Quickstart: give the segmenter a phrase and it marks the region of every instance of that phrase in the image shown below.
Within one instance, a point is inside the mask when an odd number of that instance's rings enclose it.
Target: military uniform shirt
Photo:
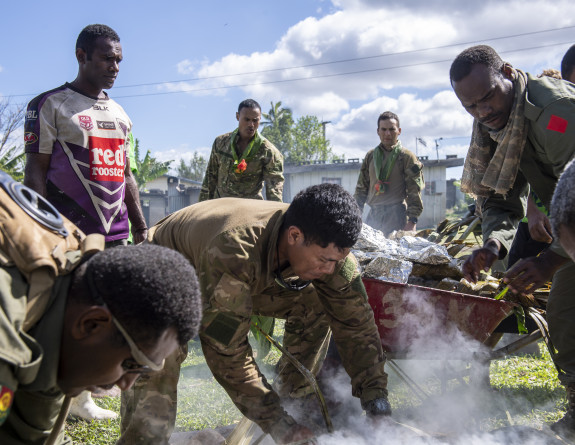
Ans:
[[[284,179],[283,174],[283,157],[277,148],[269,141],[262,136],[262,143],[259,148],[247,161],[247,167],[245,171],[240,173],[235,172],[234,158],[231,152],[231,139],[232,133],[227,133],[216,138],[213,144],[212,150],[205,175],[199,199],[201,201],[225,197],[232,197],[258,199],[263,199],[262,191],[264,183],[266,188],[266,199],[272,201],[282,201],[282,196]]]
[[[523,218],[525,210],[524,201],[527,194],[527,183],[549,210],[552,195],[559,177],[566,165],[575,155],[575,85],[565,81],[546,77],[538,78],[528,75],[527,94],[525,109],[525,117],[529,120],[527,140],[520,162],[519,170],[515,184],[506,197],[494,194],[482,201],[482,226],[484,239],[493,238],[502,243],[501,258],[506,255],[510,247],[519,222]],[[555,240],[550,248],[562,256],[568,256]]]
[[[374,187],[378,181],[373,158],[374,150],[384,150],[384,157],[383,165],[392,152],[386,152],[380,144],[366,154],[362,164],[354,196],[362,211],[365,203],[372,208],[397,204],[405,201],[407,205],[407,217],[419,218],[423,210],[423,205],[421,197],[421,191],[423,184],[422,164],[413,153],[402,147],[389,178],[389,189],[384,193],[376,194]]]
[[[1,267],[0,274],[0,386],[9,388],[13,393],[14,399],[12,408],[0,422],[0,443],[4,445],[36,443],[42,443],[48,436],[59,412],[63,396],[57,385],[57,375],[59,363],[61,334],[68,290],[72,276],[61,276],[56,281],[46,311],[38,323],[25,333],[21,330],[26,314],[28,284],[16,267]]]
[[[275,299],[285,307],[285,298],[300,296],[299,292],[287,291],[275,283],[274,271],[278,268],[274,260],[279,233],[288,204],[229,198],[223,198],[214,201],[198,203],[170,215],[150,229],[148,237],[153,242],[177,250],[190,260],[198,274],[203,300],[203,316],[200,333],[206,360],[215,377],[246,416],[255,421],[267,432],[288,416],[282,409],[278,397],[256,367],[247,338],[252,314],[265,315],[258,312],[259,304],[264,301],[271,308]],[[337,264],[333,273],[312,282],[322,311],[326,313],[345,367],[352,380],[353,394],[365,402],[386,395],[386,375],[383,370],[385,360],[379,336],[354,256],[350,254]],[[288,279],[291,267],[283,276]]]

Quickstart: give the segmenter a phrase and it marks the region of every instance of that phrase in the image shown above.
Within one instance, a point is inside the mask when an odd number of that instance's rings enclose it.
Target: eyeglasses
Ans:
[[[151,360],[141,351],[132,338],[117,319],[112,314],[112,320],[116,327],[122,335],[129,347],[132,357],[123,361],[121,364],[123,370],[129,373],[143,373],[162,370],[164,366],[165,358],[159,365]],[[87,282],[89,290],[95,301],[101,301],[94,278],[92,268],[88,267],[86,274]],[[104,302],[103,306],[107,308],[107,306]]]
[[[145,373],[153,371],[158,371],[163,369],[165,360],[163,360],[161,364],[157,364],[147,357],[138,347],[131,337],[115,317],[112,316],[112,320],[128,344],[132,357],[123,361],[121,365],[123,370],[129,373]]]

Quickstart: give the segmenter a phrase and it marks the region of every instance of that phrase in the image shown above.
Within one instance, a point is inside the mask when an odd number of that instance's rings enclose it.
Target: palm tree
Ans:
[[[290,108],[282,108],[282,102],[280,101],[276,103],[270,102],[271,107],[268,113],[262,113],[262,116],[267,120],[260,123],[263,127],[262,134],[265,137],[275,145],[286,158],[292,148],[293,142],[293,138],[292,131],[294,123],[292,112]]]
[[[170,165],[173,161],[160,162],[151,156],[150,150],[147,150],[146,154],[143,160],[140,159],[139,140],[135,138],[134,153],[136,161],[137,169],[134,173],[139,189],[144,190],[146,183],[151,181],[167,173]]]

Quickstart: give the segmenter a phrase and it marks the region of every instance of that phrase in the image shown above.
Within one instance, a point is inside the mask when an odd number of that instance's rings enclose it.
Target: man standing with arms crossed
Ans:
[[[421,191],[423,184],[422,164],[413,153],[403,147],[399,139],[401,129],[398,116],[390,111],[386,111],[379,116],[377,130],[381,143],[366,154],[360,172],[354,196],[362,211],[365,203],[371,207],[365,223],[387,235],[397,230],[414,231],[419,217],[423,210]]]
[[[199,201],[227,197],[232,197],[256,199],[263,199],[262,189],[264,184],[266,189],[266,199],[273,201],[282,201],[283,182],[283,157],[277,148],[257,131],[261,120],[261,107],[255,100],[247,99],[239,104],[236,116],[238,123],[238,128],[232,132],[219,136],[215,139],[202,186]]]
[[[480,271],[487,271],[495,261],[506,257],[518,224],[525,211],[522,199],[526,194],[528,184],[548,209],[559,175],[575,154],[575,86],[568,82],[548,77],[537,78],[514,68],[506,62],[489,46],[479,45],[463,51],[453,62],[450,71],[451,84],[462,105],[474,118],[472,138],[462,177],[462,191],[476,196],[482,212],[483,247],[474,251],[463,267],[464,276],[473,283],[478,280]],[[575,307],[572,302],[575,283],[575,265],[555,239],[550,247],[537,256],[523,260],[509,270],[504,280],[513,292],[530,293],[552,278],[553,282],[547,307],[547,318],[551,339],[558,352],[553,359],[560,370],[559,379],[567,389],[568,407],[566,416],[550,428],[562,434],[575,434]]]
[[[128,218],[131,222],[135,244],[140,243],[146,238],[147,230],[139,199],[138,187],[132,174],[126,152],[126,140],[132,125],[125,111],[102,90],[113,88],[123,56],[119,35],[108,26],[96,24],[85,27],[79,35],[76,44],[76,57],[79,67],[75,81],[39,95],[29,103],[25,123],[25,151],[27,155],[24,184],[48,199],[60,212],[80,228],[85,234],[99,233],[105,236],[107,247],[127,244],[129,233]],[[107,417],[107,413],[95,406],[85,393],[78,414],[85,418],[98,418]]]

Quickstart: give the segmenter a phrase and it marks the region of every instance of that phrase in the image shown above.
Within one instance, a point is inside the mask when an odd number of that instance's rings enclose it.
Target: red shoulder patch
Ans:
[[[0,385],[0,424],[1,426],[9,414],[13,399],[14,394],[12,390],[5,386]]]
[[[561,133],[565,133],[567,128],[568,121],[565,119],[555,115],[551,115],[550,119],[547,126],[547,129],[552,131],[556,131]]]

